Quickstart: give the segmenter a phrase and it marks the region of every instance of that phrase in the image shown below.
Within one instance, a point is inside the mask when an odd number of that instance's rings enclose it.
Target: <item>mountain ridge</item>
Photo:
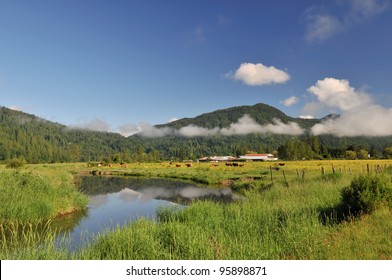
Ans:
[[[321,119],[306,119],[290,117],[275,107],[262,103],[258,103],[254,105],[250,105],[236,106],[223,109],[219,109],[211,112],[201,114],[192,118],[184,118],[165,124],[155,125],[159,128],[164,127],[171,127],[177,129],[190,125],[198,126],[211,129],[216,127],[221,128],[227,127],[231,124],[236,122],[245,115],[247,115],[261,125],[265,125],[274,122],[275,118],[281,120],[283,123],[296,122],[303,128],[309,128],[315,124],[321,122]]]

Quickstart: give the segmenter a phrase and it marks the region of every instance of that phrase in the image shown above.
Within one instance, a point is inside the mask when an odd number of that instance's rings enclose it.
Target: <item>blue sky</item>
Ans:
[[[366,106],[372,107],[388,121],[392,121],[392,37],[390,31],[392,24],[392,6],[390,0],[256,1],[199,1],[51,0],[0,0],[0,105],[24,111],[62,124],[121,132],[126,135],[141,124],[161,124],[176,118],[193,117],[203,113],[234,106],[251,105],[262,102],[274,106],[293,117],[304,116],[322,117],[329,113],[340,113],[348,115],[345,125],[362,122],[358,112]],[[339,133],[339,124],[327,124],[313,131]],[[341,131],[348,130],[342,123]]]

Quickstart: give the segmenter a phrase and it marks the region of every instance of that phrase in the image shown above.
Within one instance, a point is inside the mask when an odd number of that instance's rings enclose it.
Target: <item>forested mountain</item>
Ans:
[[[29,163],[37,163],[89,161],[112,161],[116,162],[172,160],[183,159],[195,159],[206,156],[219,155],[230,155],[237,156],[250,151],[260,153],[278,153],[279,157],[284,159],[344,157],[363,157],[367,151],[373,156],[382,157],[385,147],[392,146],[392,137],[348,137],[340,138],[329,135],[315,137],[307,133],[296,136],[253,133],[245,135],[229,135],[215,134],[207,136],[187,137],[174,133],[161,137],[145,137],[138,134],[126,138],[117,133],[99,132],[72,128],[45,120],[29,114],[0,107],[0,162],[15,157],[24,157]],[[191,125],[210,129],[227,127],[245,115],[249,116],[260,124],[268,124],[279,118],[283,123],[295,122],[306,129],[321,121],[316,119],[310,120],[299,119],[290,117],[273,107],[263,104],[235,107],[204,114],[193,118],[187,118],[155,127],[159,129],[169,127],[174,130]],[[327,118],[339,117],[334,115]]]
[[[288,116],[279,110],[266,104],[260,103],[252,106],[243,106],[233,107],[203,114],[193,118],[185,118],[166,124],[156,126],[159,127],[172,127],[178,129],[189,125],[193,125],[208,128],[220,127],[219,128],[227,127],[231,124],[236,122],[245,115],[247,115],[260,124],[263,125],[271,123],[276,119],[280,120],[284,123],[293,122],[297,122],[301,127],[308,128],[321,121],[317,119],[309,119],[293,118]]]
[[[0,161],[15,157],[24,157],[27,161],[32,163],[41,162],[61,162],[80,161],[99,160],[104,156],[111,156],[113,153],[126,151],[130,146],[129,142],[125,138],[118,134],[98,132],[76,129],[72,129],[63,125],[45,120],[32,115],[2,107],[0,107]]]

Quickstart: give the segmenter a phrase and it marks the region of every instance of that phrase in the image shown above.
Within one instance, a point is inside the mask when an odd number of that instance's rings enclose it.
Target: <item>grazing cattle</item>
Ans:
[[[285,163],[279,163],[279,166],[285,166]]]
[[[271,168],[277,171],[281,170],[280,169],[279,167],[273,167]]]
[[[176,167],[181,167],[181,165],[180,164],[176,164]]]
[[[232,166],[233,164],[228,162],[224,164],[227,166]]]
[[[214,167],[218,167],[218,164],[212,164],[209,166]]]
[[[191,163],[187,163],[186,166],[187,167],[192,167],[192,164]]]

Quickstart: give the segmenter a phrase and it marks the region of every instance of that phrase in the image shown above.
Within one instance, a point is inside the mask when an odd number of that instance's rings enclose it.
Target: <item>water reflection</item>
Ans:
[[[76,215],[72,215],[58,219],[53,223],[62,228],[62,233],[58,240],[62,239],[63,235],[69,235],[71,240],[70,249],[73,250],[91,240],[92,236],[107,229],[114,229],[117,225],[122,226],[141,217],[153,220],[156,219],[156,210],[160,207],[174,207],[180,209],[190,202],[197,199],[208,199],[227,202],[234,200],[231,189],[208,189],[199,187],[182,182],[158,179],[136,179],[117,177],[85,176],[79,178],[80,190],[90,197],[88,212]]]

